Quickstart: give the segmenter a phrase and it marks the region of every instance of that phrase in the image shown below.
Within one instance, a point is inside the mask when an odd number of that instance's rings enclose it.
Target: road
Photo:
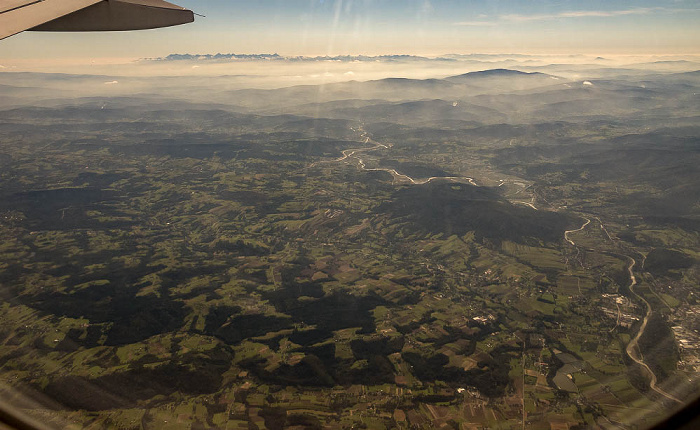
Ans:
[[[619,305],[620,304],[616,302],[617,312],[617,316],[616,325],[611,329],[610,329],[609,333],[612,333],[618,326],[619,328],[621,317],[621,309]]]
[[[513,203],[524,205],[530,207],[535,210],[538,210],[538,208],[534,206],[534,195],[531,202],[528,202],[516,201]]]
[[[595,217],[595,219],[599,222],[601,229],[606,234],[607,238],[611,241],[613,241],[613,239],[607,230],[602,222],[599,217]]]

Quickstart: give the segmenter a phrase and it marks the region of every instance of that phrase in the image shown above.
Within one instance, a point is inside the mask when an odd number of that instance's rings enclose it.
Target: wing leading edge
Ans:
[[[0,40],[26,30],[33,31],[114,31],[150,29],[178,25],[193,22],[195,17],[192,11],[161,0],[0,0]]]

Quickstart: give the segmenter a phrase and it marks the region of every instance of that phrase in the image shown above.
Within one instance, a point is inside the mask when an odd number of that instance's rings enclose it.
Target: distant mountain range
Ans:
[[[410,55],[385,55],[373,56],[359,55],[355,56],[351,55],[327,56],[282,56],[278,54],[252,54],[219,53],[215,54],[171,54],[165,57],[151,58],[143,59],[146,61],[224,61],[228,60],[233,61],[255,61],[259,60],[272,61],[285,61],[306,62],[329,61],[341,61],[345,62],[360,61],[374,62],[379,61],[383,62],[400,61],[432,61],[453,62],[458,60],[454,58],[444,57],[426,57]]]
[[[401,61],[413,60],[426,61],[489,61],[507,59],[515,59],[520,60],[541,58],[541,56],[511,53],[507,54],[446,54],[436,57],[430,57],[402,54],[379,55],[375,56],[365,55],[310,56],[283,56],[276,53],[272,54],[268,53],[246,54],[227,53],[205,54],[183,54],[175,53],[165,57],[147,58],[143,60],[162,61],[195,60],[281,60],[304,61],[392,61],[400,60]],[[582,55],[569,55],[568,58],[582,58]],[[599,57],[596,59],[603,59]]]

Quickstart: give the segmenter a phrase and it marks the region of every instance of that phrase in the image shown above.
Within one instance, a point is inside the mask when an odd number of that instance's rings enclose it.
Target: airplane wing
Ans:
[[[193,22],[194,18],[192,11],[161,0],[0,0],[0,40],[26,30],[33,31],[112,31],[148,29],[171,26]]]

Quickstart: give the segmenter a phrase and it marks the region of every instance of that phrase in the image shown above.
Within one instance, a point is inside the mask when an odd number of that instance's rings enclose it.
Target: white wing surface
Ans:
[[[147,29],[171,26],[193,22],[194,16],[192,11],[161,0],[0,0],[0,40],[26,30],[33,31],[114,31]]]

